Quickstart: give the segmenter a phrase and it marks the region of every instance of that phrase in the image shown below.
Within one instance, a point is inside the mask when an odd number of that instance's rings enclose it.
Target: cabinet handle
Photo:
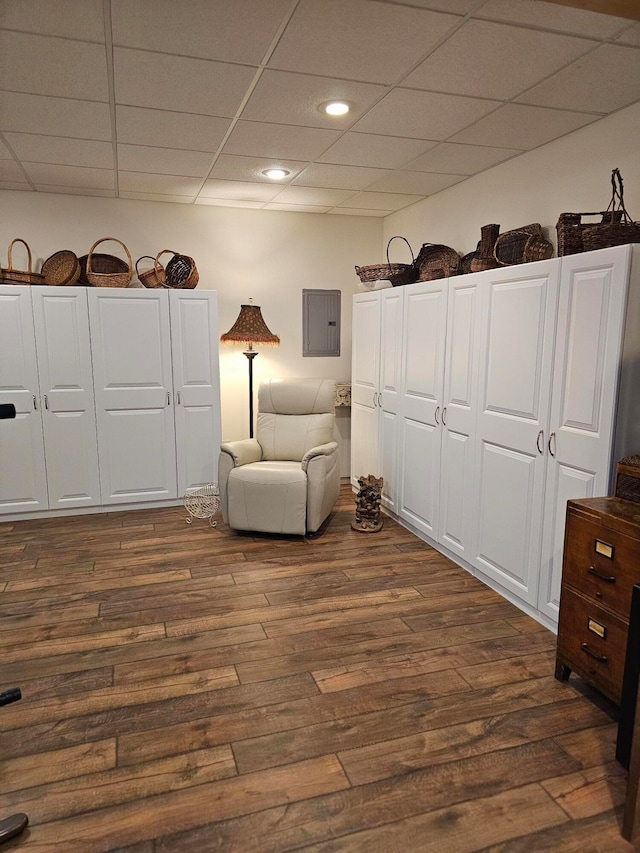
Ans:
[[[177,405],[180,405],[181,403],[181,398],[180,391],[178,391],[177,394]]]
[[[34,410],[37,410],[37,399],[35,395],[33,395],[33,404]]]
[[[46,394],[44,396],[44,405],[46,410],[48,410],[48,398]]]
[[[615,584],[616,580],[616,576],[610,576],[602,574],[597,570],[595,566],[591,566],[588,568],[588,572],[604,582],[610,584]]]
[[[374,392],[373,399],[373,406],[374,408],[377,407],[378,403],[377,401],[378,393],[376,392]]]
[[[171,392],[167,391],[167,406],[169,406],[171,402],[170,397],[170,393]]]
[[[545,445],[544,444],[544,431],[541,429],[538,434],[536,442],[538,452],[541,454],[543,453],[543,446],[541,448],[541,439],[542,441],[542,445]]]
[[[434,417],[436,424],[440,425],[440,422],[438,418],[438,414],[440,410],[440,408],[441,407],[437,406],[434,413]]]
[[[442,423],[445,427],[447,426],[446,421],[446,415],[447,407],[444,407],[442,411]]]
[[[590,649],[587,643],[581,643],[581,649],[586,653],[596,660],[600,662],[607,662],[608,660],[607,656],[600,655]]]
[[[556,451],[556,436],[555,432],[552,432],[549,437],[548,444],[548,449],[551,456],[555,458],[556,454],[555,449]],[[553,438],[553,445],[554,449],[552,452],[551,446],[552,440]]]

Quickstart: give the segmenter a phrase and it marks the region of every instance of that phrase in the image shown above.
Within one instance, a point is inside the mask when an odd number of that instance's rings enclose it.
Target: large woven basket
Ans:
[[[620,221],[622,214],[617,212],[612,216],[611,212],[605,211],[595,212],[576,213],[568,212],[561,213],[556,225],[558,257],[584,252],[583,237],[584,230],[596,224],[602,224],[612,221]],[[594,216],[600,217],[600,223],[583,221],[583,217],[592,217]]]
[[[410,244],[404,237],[397,235],[389,239],[386,251],[387,263],[354,267],[363,285],[381,280],[389,280],[394,287],[415,282],[418,276],[415,260]],[[391,242],[396,239],[404,240],[410,250],[412,260],[411,264],[390,262],[389,249]]]
[[[612,171],[611,181],[612,187],[612,198],[606,213],[609,214],[602,223],[584,228],[582,235],[584,250],[588,251],[620,245],[640,242],[640,222],[633,222],[625,207],[623,195],[624,189],[620,172],[617,168]]]
[[[446,245],[425,243],[421,248],[415,261],[415,266],[418,272],[417,281],[426,281],[448,277],[458,273],[460,266],[460,257],[457,251]]]
[[[167,249],[161,251],[156,257],[154,263],[154,268],[157,276],[160,280],[162,267],[158,259],[164,254],[169,253],[174,255],[164,268],[164,274],[165,286],[169,288],[180,289],[192,289],[197,286],[199,279],[199,274],[194,259],[188,256]]]
[[[21,285],[44,284],[45,279],[42,274],[32,272],[32,257],[30,248],[23,238],[16,238],[8,245],[8,266],[5,268],[0,268],[0,283]],[[28,267],[26,271],[13,269],[12,249],[15,243],[20,242],[25,246],[27,251]]]
[[[544,237],[541,226],[538,222],[511,230],[499,235],[495,243],[494,254],[496,260],[500,266],[505,266],[531,262],[551,258],[553,254],[553,244]]]
[[[132,279],[133,274],[131,254],[125,244],[117,238],[105,237],[96,241],[88,252],[86,264],[86,276],[88,283],[96,287],[128,287]],[[120,262],[116,265],[113,261],[114,256],[104,255],[96,257],[93,250],[101,243],[108,241],[116,242],[123,248],[126,253],[128,261],[126,265],[119,259],[115,259]]]
[[[76,283],[80,276],[81,268],[79,260],[75,253],[69,250],[62,250],[53,254],[43,262],[41,271],[44,277],[46,284],[55,286],[66,285],[72,285]]]
[[[150,256],[141,256],[136,262],[135,266],[138,279],[146,288],[162,288],[166,287],[165,280],[165,271],[163,266],[156,263],[156,259]],[[153,266],[148,270],[141,273],[139,270],[139,263],[146,258],[152,260]]]
[[[640,502],[640,455],[634,455],[623,458],[617,465],[615,495],[616,497],[631,501]]]

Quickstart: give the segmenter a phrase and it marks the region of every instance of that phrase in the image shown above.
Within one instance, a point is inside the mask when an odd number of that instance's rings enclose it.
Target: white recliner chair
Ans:
[[[339,494],[340,482],[338,443],[333,439],[335,416],[334,412],[336,385],[334,380],[310,379],[272,379],[259,386],[256,438],[223,443],[219,459],[218,479],[224,520],[233,529],[285,534],[303,534],[316,532],[334,507]]]

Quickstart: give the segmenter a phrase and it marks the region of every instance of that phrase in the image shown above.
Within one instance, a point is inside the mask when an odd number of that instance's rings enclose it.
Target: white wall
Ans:
[[[134,262],[142,255],[155,255],[164,247],[194,257],[200,274],[199,287],[218,290],[221,333],[229,329],[237,317],[241,305],[251,297],[261,308],[266,324],[282,339],[280,348],[263,348],[254,362],[254,390],[262,379],[272,377],[316,376],[349,381],[351,369],[351,296],[361,288],[353,266],[377,260],[383,226],[379,218],[254,210],[25,192],[1,191],[0,264],[6,267],[6,248],[14,237],[22,237],[29,243],[34,257],[34,270],[39,271],[42,261],[57,250],[69,249],[83,256],[98,238],[115,235],[127,245]],[[304,287],[342,290],[341,357],[302,358],[302,291]],[[248,437],[248,364],[241,347],[220,346],[223,439]],[[337,429],[341,445],[341,475],[349,476],[350,436],[349,410],[337,409]],[[23,246],[15,244],[12,265],[19,269],[27,268]],[[120,255],[122,250],[116,243],[102,243],[94,251]]]
[[[384,219],[383,251],[391,236],[398,234],[407,237],[416,255],[423,242],[440,243],[451,246],[463,255],[474,250],[479,239],[481,225],[499,222],[502,231],[535,222],[542,224],[549,239],[556,245],[556,223],[560,213],[605,210],[611,198],[611,169],[619,167],[623,178],[625,205],[633,220],[640,221],[640,103],[628,108],[508,162],[497,166]],[[390,247],[391,260],[405,262],[408,251],[400,241],[394,241]]]

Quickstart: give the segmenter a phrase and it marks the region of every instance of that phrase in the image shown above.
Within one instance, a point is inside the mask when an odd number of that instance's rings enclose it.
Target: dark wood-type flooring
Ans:
[[[19,685],[24,699],[0,709],[0,817],[26,811],[30,828],[1,849],[30,852],[117,851],[132,853],[323,851],[447,851],[632,851],[620,834],[627,773],[614,760],[616,727],[613,708],[576,678],[565,684],[554,679],[555,636],[390,519],[379,534],[366,535],[350,530],[355,504],[347,486],[321,535],[313,539],[234,533],[221,523],[214,531],[204,519],[187,526],[183,507],[0,524],[0,690]]]

